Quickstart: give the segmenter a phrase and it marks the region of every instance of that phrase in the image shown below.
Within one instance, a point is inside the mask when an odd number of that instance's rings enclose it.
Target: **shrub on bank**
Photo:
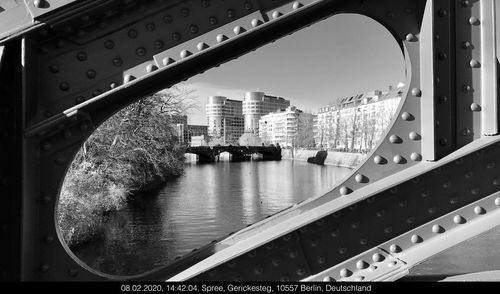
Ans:
[[[174,127],[180,113],[184,112],[189,105],[183,104],[182,100],[187,93],[171,92],[163,92],[144,99],[125,108],[103,123],[85,143],[77,154],[68,171],[61,190],[58,211],[58,221],[61,233],[68,246],[73,247],[100,237],[109,214],[122,208],[133,194],[139,192],[148,192],[159,188],[165,184],[167,180],[182,174],[184,162],[184,146],[179,143],[177,131]]]

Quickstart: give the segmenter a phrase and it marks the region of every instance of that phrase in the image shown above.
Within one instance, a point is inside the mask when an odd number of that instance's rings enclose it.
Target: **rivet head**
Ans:
[[[207,49],[209,47],[206,43],[202,42],[199,42],[197,45],[198,52],[199,51],[201,51]]]
[[[338,249],[338,253],[342,255],[346,253],[347,253],[347,248],[343,247],[342,247]]]
[[[283,15],[282,13],[278,11],[274,11],[272,14],[272,18],[274,19],[278,18]]]
[[[476,60],[474,60],[474,59],[470,61],[470,67],[473,68],[480,68],[481,66],[480,62]]]
[[[164,46],[164,42],[161,40],[156,40],[154,44],[155,48],[158,49],[162,49]]]
[[[325,258],[320,256],[320,257],[317,258],[318,265],[319,264],[323,264],[327,261],[326,260]]]
[[[365,269],[369,267],[369,264],[366,262],[362,260],[359,260],[356,264],[356,268],[360,270]]]
[[[298,256],[298,252],[297,251],[293,251],[289,253],[289,257],[292,258],[292,259],[297,257]]]
[[[393,144],[401,144],[403,141],[399,136],[395,135],[391,135],[389,139],[389,141]]]
[[[89,79],[93,79],[97,77],[96,76],[97,74],[95,70],[88,70],[86,74]]]
[[[474,213],[477,215],[482,215],[486,213],[486,211],[483,207],[477,206],[474,209]]]
[[[465,221],[465,218],[459,215],[455,215],[457,216],[454,216],[453,220],[455,224],[461,224],[465,223],[466,219]]]
[[[448,140],[446,138],[442,138],[439,140],[439,144],[444,147],[445,146],[448,144]]]
[[[401,117],[403,117],[401,118],[405,121],[413,121],[415,119],[414,116],[407,112],[404,112]]]
[[[472,188],[471,190],[471,194],[476,196],[479,195],[480,191],[479,188]]]
[[[272,260],[272,264],[276,267],[280,265],[281,264],[281,260],[277,258],[275,258]]]
[[[149,74],[150,73],[158,69],[158,67],[157,66],[153,64],[149,64],[146,68],[146,70]]]
[[[422,238],[420,236],[416,235],[412,235],[411,238],[411,242],[414,243],[418,243],[422,242]]]
[[[196,25],[191,25],[190,27],[190,31],[193,35],[194,34],[198,33],[199,29],[200,28]]]
[[[400,155],[397,155],[393,157],[393,162],[397,164],[405,164],[406,162],[405,158]]]
[[[259,275],[263,273],[263,269],[262,267],[258,267],[254,269],[254,273],[257,275]]]
[[[418,153],[414,152],[415,153],[412,153],[410,157],[412,161],[421,161],[422,159],[422,155]]]
[[[356,182],[361,183],[362,183],[366,182],[367,178],[363,175],[361,174],[357,174],[355,177]]]
[[[258,19],[253,19],[251,22],[252,27],[256,27],[262,24],[262,21]]]
[[[177,42],[181,40],[181,34],[176,32],[171,35],[172,40]]]
[[[406,40],[409,42],[417,42],[418,40],[417,36],[411,33],[410,33],[406,35]]]
[[[183,7],[180,11],[180,14],[184,17],[185,17],[189,16],[190,12],[190,10],[189,9],[184,7],[184,9]]]
[[[111,40],[107,40],[106,42],[105,40],[104,47],[107,49],[113,49],[115,45],[115,43]]]
[[[146,49],[147,48],[141,47],[140,47],[136,49],[136,54],[139,56],[145,56],[147,52]]]
[[[123,60],[121,58],[117,57],[118,58],[114,58],[113,61],[113,65],[117,67],[119,67],[123,65]]]
[[[56,64],[52,65],[49,68],[50,72],[53,73],[57,73],[61,70],[60,69],[59,65],[54,65]]]
[[[413,88],[411,92],[413,96],[417,97],[421,97],[422,95],[422,91],[418,88]]]
[[[465,84],[462,86],[462,90],[465,92],[470,92],[472,91],[472,87],[469,85]]]
[[[406,223],[409,224],[413,224],[415,222],[415,218],[414,217],[410,217],[406,219]]]
[[[464,49],[468,49],[472,48],[472,46],[471,42],[467,41],[466,41],[462,43],[462,48]]]
[[[486,166],[487,169],[491,169],[495,168],[496,164],[493,160],[492,162],[488,162]]]
[[[146,30],[150,32],[154,31],[156,27],[154,23],[149,23],[147,24],[146,25]]]
[[[59,86],[60,90],[64,91],[68,91],[70,87],[68,82],[61,82]]]
[[[349,270],[345,268],[344,268],[340,270],[340,276],[344,278],[348,277],[352,275],[352,272]]]
[[[480,25],[480,21],[479,19],[475,17],[471,17],[469,20],[469,23],[472,25],[476,25],[474,26]]]
[[[445,17],[447,15],[447,11],[444,9],[439,9],[438,12],[438,16],[441,17]]]
[[[247,30],[245,30],[245,29],[240,26],[236,26],[233,30],[233,31],[235,35],[239,35]]]
[[[228,9],[226,12],[227,17],[229,18],[233,18],[237,15],[236,14],[235,10],[231,9]]]
[[[374,163],[376,164],[383,165],[381,164],[386,164],[387,162],[387,160],[381,156],[380,155],[376,155],[373,160],[374,160]]]
[[[80,61],[85,61],[87,58],[87,54],[84,52],[81,52],[77,53],[77,59]]]
[[[437,225],[433,225],[432,228],[432,232],[436,234],[439,234],[444,232],[444,228],[439,225],[435,224]]]
[[[164,66],[165,64],[165,66],[168,65],[169,65],[175,62],[172,58],[166,57],[165,57],[162,62]]]
[[[384,256],[378,253],[374,253],[376,254],[373,254],[372,258],[373,262],[380,262],[384,260],[385,259]]]
[[[331,277],[327,276],[323,278],[323,282],[332,282],[336,280]]]
[[[212,25],[217,25],[218,21],[217,17],[213,16],[209,17],[209,23]]]
[[[496,198],[495,201],[494,200],[496,206],[500,206],[500,197],[498,198]]]
[[[132,29],[130,30],[129,30],[127,34],[129,38],[133,39],[137,38],[138,34],[137,30],[133,29]]]
[[[296,10],[303,6],[303,4],[297,1],[295,1],[292,6],[293,9]]]
[[[228,39],[228,37],[222,34],[218,34],[220,35],[217,35],[216,40],[219,44],[220,43]]]
[[[182,50],[180,53],[180,57],[184,59],[185,58],[193,54],[189,51],[187,50]]]
[[[341,190],[339,190],[341,195],[347,195],[351,193],[353,191],[347,187],[344,186],[339,189]]]
[[[481,111],[481,107],[480,105],[476,103],[472,103],[470,107],[471,111],[475,112],[479,112]]]
[[[49,3],[45,0],[34,0],[34,2],[33,3],[36,8],[46,8],[50,7]]]
[[[124,76],[124,83],[128,83],[136,79],[135,78],[133,75],[131,75],[128,74]]]
[[[171,24],[173,21],[173,19],[171,15],[165,15],[163,18],[163,22],[167,24]]]
[[[392,244],[389,249],[391,253],[397,253],[401,252],[401,248],[397,245],[396,244]]]
[[[411,132],[409,135],[410,140],[415,141],[417,141],[421,139],[421,137],[418,133],[414,132]]]
[[[244,3],[244,6],[245,10],[251,10],[253,8],[253,4],[251,2],[247,1]]]
[[[297,275],[302,276],[306,274],[306,273],[305,269],[301,268],[300,268],[296,271]]]

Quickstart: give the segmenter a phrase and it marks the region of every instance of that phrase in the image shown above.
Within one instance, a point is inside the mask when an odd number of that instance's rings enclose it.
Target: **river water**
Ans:
[[[350,173],[350,169],[283,160],[278,162],[274,161],[229,162],[225,161],[211,164],[186,164],[184,175],[170,183],[156,195],[140,197],[116,214],[106,226],[104,238],[75,252],[80,259],[93,268],[105,273],[119,275],[132,275],[170,264],[175,259],[228,234],[243,228],[305,199],[326,193]],[[449,250],[413,269],[411,273],[416,277],[427,275],[449,275],[477,271],[500,269],[500,229],[496,229],[481,237]]]

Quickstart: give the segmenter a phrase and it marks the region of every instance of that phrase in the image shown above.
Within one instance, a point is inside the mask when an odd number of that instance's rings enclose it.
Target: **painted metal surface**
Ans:
[[[8,139],[9,145],[2,145],[2,163],[18,167],[12,175],[1,172],[0,177],[10,203],[1,224],[12,240],[2,251],[9,262],[0,264],[0,271],[6,279],[39,280],[161,279],[184,280],[357,280],[394,280],[407,273],[408,268],[437,252],[481,231],[475,224],[487,227],[500,224],[495,208],[499,183],[497,98],[494,16],[489,9],[494,8],[494,1],[424,1],[396,0],[374,1],[311,0],[297,1],[277,0],[197,1],[27,1],[22,5],[0,12],[0,24],[17,14],[21,22],[6,27],[0,35],[5,44],[0,65],[3,95],[10,98],[2,108],[2,136]],[[237,57],[324,18],[343,12],[359,13],[373,18],[386,27],[401,47],[407,70],[407,90],[384,139],[350,178],[326,195],[304,202],[191,254],[168,267],[135,277],[114,277],[98,273],[78,261],[61,239],[55,220],[59,190],[72,157],[95,128],[113,113],[141,97]],[[457,222],[451,223],[451,214],[460,215]],[[17,174],[22,181],[12,178]]]

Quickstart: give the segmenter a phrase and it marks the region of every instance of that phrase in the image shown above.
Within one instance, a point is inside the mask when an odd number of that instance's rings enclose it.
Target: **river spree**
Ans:
[[[186,164],[185,172],[183,176],[171,182],[157,195],[146,197],[141,197],[114,216],[107,226],[104,239],[75,252],[80,259],[92,267],[106,273],[122,275],[138,274],[171,263],[176,257],[184,255],[195,249],[265,218],[303,200],[326,193],[350,173],[350,169],[316,165],[295,161],[284,160],[280,161],[222,162],[210,164]]]
[[[176,258],[204,245],[265,218],[307,198],[321,195],[328,191],[350,173],[349,169],[283,160],[279,162],[260,162],[256,161],[239,163],[221,162],[210,164],[186,164],[185,175],[171,182],[157,195],[146,197],[140,197],[114,216],[107,225],[104,239],[80,249],[75,253],[82,261],[101,272],[120,275],[131,275],[140,273],[169,264]],[[500,229],[497,228],[478,238],[468,241],[441,254],[412,269],[410,275],[415,279],[435,279],[442,276],[481,271],[500,269]]]

